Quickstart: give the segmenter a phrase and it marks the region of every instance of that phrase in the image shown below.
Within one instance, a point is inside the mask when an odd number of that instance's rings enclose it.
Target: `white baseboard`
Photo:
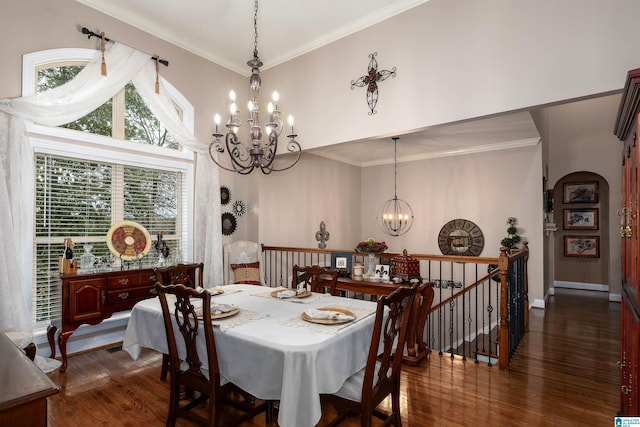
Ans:
[[[111,318],[107,319],[96,325],[84,325],[79,327],[70,337],[67,342],[67,355],[102,347],[122,341],[124,337],[124,333],[128,322],[130,311],[115,313]],[[46,331],[39,331],[34,333],[34,342],[37,346],[37,354],[46,357],[50,357],[50,347],[47,338]],[[55,343],[56,349],[56,356],[60,357],[60,350],[56,333]]]
[[[554,281],[554,288],[576,289],[583,290],[595,291],[608,292],[609,290],[609,285],[578,282],[562,281]]]
[[[534,299],[530,304],[529,309],[534,308],[538,309],[542,309],[544,310],[546,306],[545,301],[546,300],[540,299]]]

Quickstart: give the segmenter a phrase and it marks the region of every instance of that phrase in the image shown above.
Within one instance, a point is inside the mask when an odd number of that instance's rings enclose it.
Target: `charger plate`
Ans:
[[[278,293],[283,292],[283,290],[279,290],[277,291],[273,291],[271,294],[272,297],[279,299],[299,298],[304,298],[309,296],[313,293],[309,291],[305,291],[301,293],[294,296],[286,297],[278,297]]]
[[[354,319],[319,319],[313,318],[309,316],[304,311],[302,314],[302,318],[306,321],[313,323],[328,325],[333,325],[342,324],[354,321],[356,316],[353,312],[345,309],[335,308],[319,308],[316,310],[338,313],[350,316],[352,316]]]
[[[234,316],[240,312],[240,308],[237,307],[229,311],[216,314],[212,313],[211,315],[211,319],[214,320],[221,319]],[[203,315],[199,313],[197,317],[200,319],[203,319]]]
[[[225,318],[233,316],[239,313],[241,309],[237,308],[236,308],[230,311],[217,314],[212,314],[211,316],[212,320]]]

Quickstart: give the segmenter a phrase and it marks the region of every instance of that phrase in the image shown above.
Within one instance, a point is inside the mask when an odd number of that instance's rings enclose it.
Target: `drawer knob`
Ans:
[[[118,280],[118,283],[121,285],[127,285],[129,283],[129,279],[127,278],[122,278]]]
[[[129,297],[129,293],[127,292],[122,292],[118,294],[118,297],[123,300],[127,299]]]

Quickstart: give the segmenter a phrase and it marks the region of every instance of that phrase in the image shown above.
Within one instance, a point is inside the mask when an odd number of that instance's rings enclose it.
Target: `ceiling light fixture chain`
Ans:
[[[287,170],[294,166],[299,160],[301,156],[301,145],[294,139],[298,136],[294,133],[293,122],[293,117],[289,114],[288,121],[290,127],[289,140],[286,148],[289,153],[296,153],[295,159],[287,166],[282,168],[275,168],[273,164],[278,150],[278,141],[284,127],[278,109],[279,93],[274,91],[272,97],[272,101],[267,105],[268,115],[268,121],[265,126],[267,140],[263,143],[262,139],[263,134],[259,118],[259,93],[261,85],[260,68],[263,64],[258,55],[258,0],[254,2],[254,48],[253,57],[246,64],[252,69],[249,81],[251,96],[248,105],[249,118],[247,119],[250,143],[242,141],[237,134],[242,123],[239,117],[239,111],[236,105],[236,94],[232,89],[229,94],[230,101],[229,118],[225,126],[227,128],[224,143],[221,139],[223,134],[219,132],[220,117],[217,113],[214,118],[215,126],[214,138],[209,147],[209,155],[216,165],[225,170],[245,175],[258,168],[265,174]],[[218,155],[227,152],[231,167],[222,165],[218,160]]]
[[[412,226],[414,217],[411,206],[405,201],[397,197],[397,141],[400,137],[393,137],[394,145],[394,197],[384,202],[376,219],[381,229],[387,234],[393,236],[399,236],[406,233]]]

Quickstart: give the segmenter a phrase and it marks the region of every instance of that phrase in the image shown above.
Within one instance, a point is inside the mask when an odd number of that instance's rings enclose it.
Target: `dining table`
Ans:
[[[321,418],[320,394],[337,392],[346,379],[365,367],[373,330],[376,307],[375,302],[325,294],[308,292],[305,296],[282,298],[284,289],[244,284],[235,284],[212,288],[212,304],[237,307],[233,315],[212,319],[220,373],[225,378],[257,398],[270,401],[279,401],[277,423],[282,427],[314,427]],[[167,354],[168,349],[161,308],[158,297],[141,301],[132,308],[122,347],[137,361],[143,348],[149,348]],[[354,319],[334,322],[308,316],[322,309],[353,315]],[[203,334],[199,335],[197,346],[201,355],[206,355],[206,346]],[[185,355],[184,345],[178,345],[179,354]]]

